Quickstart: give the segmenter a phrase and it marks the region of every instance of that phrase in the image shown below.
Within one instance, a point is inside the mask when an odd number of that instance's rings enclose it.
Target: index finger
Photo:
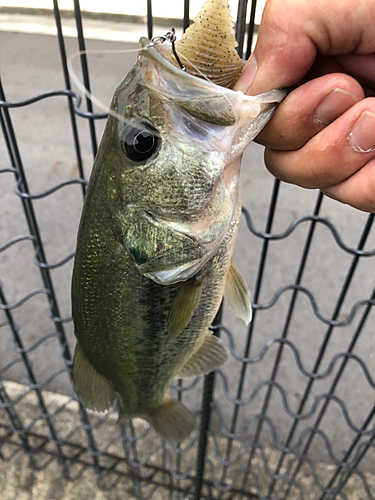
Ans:
[[[304,77],[312,65],[318,53],[323,55],[368,54],[375,52],[375,38],[373,34],[372,20],[375,14],[375,2],[369,1],[360,2],[354,10],[351,0],[317,0],[313,2],[306,0],[268,0],[265,6],[255,49],[239,78],[234,88],[248,94],[254,95],[277,88],[288,87],[297,83]]]

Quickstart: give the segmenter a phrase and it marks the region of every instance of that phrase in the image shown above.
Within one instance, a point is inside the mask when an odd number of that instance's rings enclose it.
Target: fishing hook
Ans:
[[[175,32],[175,30],[172,26],[169,31],[166,32],[163,36],[153,37],[151,41],[153,44],[157,44],[167,42],[171,43],[172,47],[172,51],[176,59],[179,66],[182,71],[186,71],[185,67],[181,62],[176,51],[175,46],[176,37]]]

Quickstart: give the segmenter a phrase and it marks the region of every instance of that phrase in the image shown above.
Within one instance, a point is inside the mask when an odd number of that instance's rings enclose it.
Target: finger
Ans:
[[[350,74],[355,75],[359,78],[364,82],[375,83],[375,54],[368,54],[364,55],[358,54],[347,54],[336,57],[342,67]]]
[[[344,56],[322,56],[318,55],[315,60],[313,65],[304,78],[305,81],[309,81],[327,74],[338,73],[350,75],[360,83],[364,91],[366,97],[371,97],[375,96],[375,55],[364,56],[359,54],[349,54]]]
[[[349,204],[355,208],[368,212],[375,213],[375,160],[371,160],[351,176],[340,183],[322,190],[324,194],[343,203]]]
[[[306,83],[292,91],[279,106],[272,119],[258,136],[256,141],[273,150],[293,150],[300,149],[315,135],[345,112],[352,106],[364,98],[364,93],[358,82],[349,76],[341,74],[334,74],[321,77]]]
[[[323,189],[340,183],[347,179],[375,157],[375,98],[369,98],[359,101],[340,117],[317,134],[299,150],[286,152],[266,149],[265,156],[266,167],[277,177],[287,182],[294,183],[303,187]]]
[[[306,75],[304,80],[307,81],[332,73],[341,73],[349,75],[356,79],[361,85],[364,91],[366,97],[375,96],[375,55],[364,56],[359,54],[347,54],[349,55],[335,57],[331,56],[327,57],[318,55],[313,65]]]
[[[375,40],[373,36],[373,20],[375,13],[375,2],[361,2],[355,10],[351,0],[316,0],[312,2],[297,0],[268,0],[266,3],[254,52],[239,78],[235,89],[253,95],[273,89],[294,85],[303,78],[311,67],[318,53],[325,56],[334,56],[351,53],[362,54],[371,54],[375,52]]]

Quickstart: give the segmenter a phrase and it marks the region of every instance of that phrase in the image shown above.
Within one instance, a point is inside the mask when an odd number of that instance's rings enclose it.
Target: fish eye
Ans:
[[[148,159],[154,152],[158,144],[158,139],[157,135],[143,125],[136,127],[127,132],[123,141],[123,148],[126,155],[133,161],[138,162]]]

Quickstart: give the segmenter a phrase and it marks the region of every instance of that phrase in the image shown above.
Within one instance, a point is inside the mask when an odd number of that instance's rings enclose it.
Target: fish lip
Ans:
[[[179,79],[190,80],[193,84],[206,89],[220,89],[220,94],[228,94],[228,96],[232,96],[236,95],[241,97],[243,104],[252,103],[258,99],[264,100],[266,96],[270,99],[265,102],[269,105],[280,103],[288,93],[289,89],[285,88],[263,93],[256,96],[245,95],[242,91],[236,91],[232,89],[218,85],[209,80],[203,79],[190,74],[176,66],[165,57],[162,52],[158,50],[156,44],[145,37],[141,37],[139,41],[139,47],[141,54],[156,62],[159,65],[175,76]],[[162,44],[158,45],[163,48]],[[272,95],[272,99],[268,96]]]
[[[211,81],[192,75],[176,66],[169,60],[168,56],[171,49],[160,44],[157,45],[146,38],[142,37],[139,42],[139,58],[148,59],[148,63],[154,70],[154,77],[148,77],[147,85],[165,99],[186,110],[191,116],[208,124],[229,127],[235,126],[245,120],[258,120],[262,116],[266,116],[263,126],[271,116],[270,112],[285,97],[286,92],[282,90],[275,90],[254,96],[245,95],[242,91],[236,91],[216,84]],[[264,127],[256,127],[254,131],[255,135]]]

